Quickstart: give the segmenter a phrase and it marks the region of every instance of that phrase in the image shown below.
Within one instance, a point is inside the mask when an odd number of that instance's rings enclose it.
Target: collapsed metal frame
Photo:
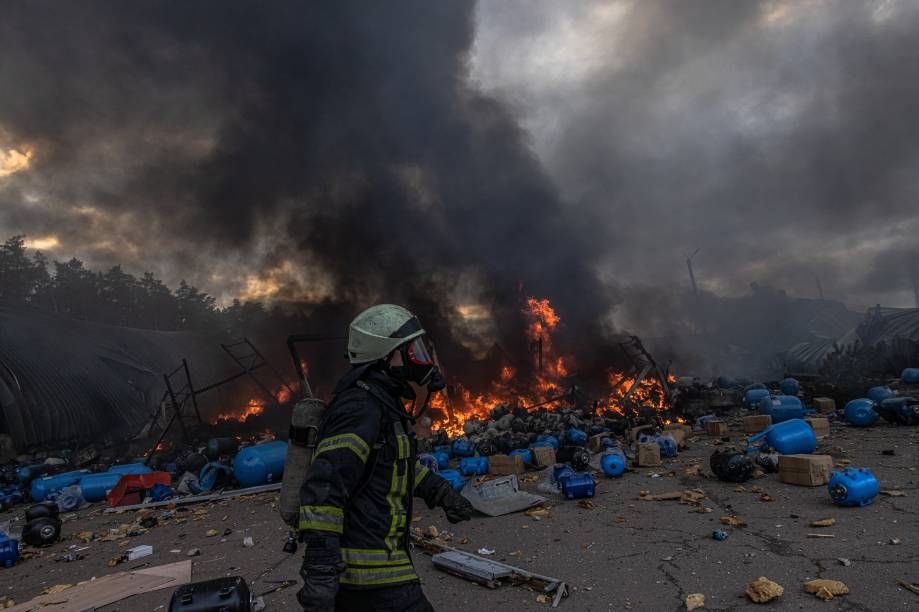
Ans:
[[[655,378],[660,382],[663,393],[663,400],[666,406],[671,405],[672,395],[667,379],[669,368],[662,370],[651,354],[645,347],[638,336],[631,335],[627,341],[619,343],[620,348],[626,357],[631,363],[634,371],[638,373],[633,383],[622,398],[622,403],[627,406],[632,414],[627,417],[632,418],[638,418],[639,414],[638,408],[630,399],[632,394],[649,374],[653,372]],[[656,418],[661,419],[659,413]]]

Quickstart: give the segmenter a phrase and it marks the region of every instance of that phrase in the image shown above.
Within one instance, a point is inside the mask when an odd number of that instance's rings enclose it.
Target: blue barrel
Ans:
[[[151,468],[141,463],[131,463],[129,464],[111,465],[107,471],[112,473],[127,474],[145,474],[154,472]]]
[[[855,427],[867,427],[872,425],[878,420],[879,416],[874,409],[875,404],[869,399],[856,399],[847,403],[844,412],[846,420]]]
[[[533,452],[529,449],[514,449],[507,454],[511,457],[519,455],[522,456],[525,464],[530,465],[534,464]]]
[[[236,455],[233,465],[233,472],[242,487],[250,487],[280,481],[283,472],[288,446],[288,442],[276,441],[268,443],[244,448]]]
[[[886,386],[877,386],[869,389],[866,397],[876,404],[880,404],[884,400],[894,396],[895,394],[893,390]]]
[[[120,480],[125,474],[118,472],[104,472],[100,473],[92,474],[87,475],[80,479],[79,484],[83,498],[88,502],[97,502],[105,500],[108,492],[117,485]]]
[[[54,466],[42,463],[40,464],[27,465],[17,468],[16,475],[18,481],[23,484],[28,484],[34,479],[47,473],[53,471]]]
[[[745,407],[750,408],[757,406],[762,399],[770,396],[769,390],[762,388],[757,388],[755,389],[751,389],[745,392],[743,403]]]
[[[794,419],[775,424],[747,439],[749,444],[763,440],[762,448],[771,448],[781,454],[809,454],[815,452],[817,444],[815,435],[812,429],[803,419]]]
[[[44,501],[49,494],[78,483],[83,476],[89,474],[89,470],[80,470],[60,474],[33,479],[31,485],[31,497],[34,502],[39,502]]]
[[[560,482],[573,474],[574,474],[574,470],[566,464],[560,464],[562,463],[553,465],[552,480],[557,483]]]
[[[568,499],[577,499],[594,497],[596,484],[591,474],[587,473],[574,473],[561,480],[562,493]]]
[[[208,463],[202,467],[199,473],[197,483],[191,483],[189,486],[193,493],[198,494],[206,493],[225,486],[230,483],[233,473],[230,467],[219,462],[214,461]]]
[[[440,451],[433,451],[432,456],[437,460],[437,466],[439,470],[445,470],[449,468],[450,459],[450,455],[448,452]]]
[[[447,480],[455,490],[459,491],[465,486],[465,480],[458,470],[451,469],[439,471],[437,475]]]
[[[804,409],[803,405],[798,397],[789,395],[773,396],[765,397],[760,400],[759,407],[760,413],[770,415],[774,424],[793,419],[801,419],[804,415]]]
[[[549,434],[538,434],[536,442],[530,446],[534,446],[538,443],[544,443],[549,446],[557,450],[559,447],[559,441],[557,437],[553,435]]]
[[[488,457],[482,456],[478,456],[474,457],[462,457],[459,464],[459,469],[463,476],[478,475],[483,475],[487,473],[489,468],[489,462]]]
[[[566,439],[567,443],[575,445],[582,445],[586,444],[587,440],[587,434],[583,431],[573,427],[570,427],[566,432]]]
[[[907,384],[914,385],[919,384],[919,368],[905,368],[901,374],[901,381]]]
[[[848,467],[841,471],[833,472],[828,483],[828,489],[831,497],[836,504],[848,507],[861,507],[872,503],[879,492],[879,483],[868,468],[856,468]]]
[[[15,564],[19,559],[20,555],[19,550],[19,541],[10,537],[6,533],[0,532],[0,563],[3,567],[8,568]]]
[[[660,448],[660,453],[661,457],[668,458],[677,456],[678,449],[677,444],[673,437],[669,435],[652,435],[642,434],[639,438],[639,443],[656,443]]]
[[[437,458],[433,455],[429,453],[425,453],[418,455],[417,460],[420,464],[430,470],[430,471],[437,472],[439,468],[439,463]]]
[[[792,396],[796,396],[800,391],[800,385],[798,380],[789,377],[782,380],[779,385],[780,389],[784,395]]]
[[[610,477],[616,477],[620,476],[624,473],[626,465],[626,459],[622,451],[616,450],[604,452],[600,460],[600,465],[603,472]]]
[[[468,440],[457,440],[453,443],[452,450],[453,456],[460,457],[472,457],[475,453],[474,447]]]
[[[433,453],[443,452],[447,454],[448,458],[452,457],[452,445],[446,444],[448,445],[438,445],[433,447]]]

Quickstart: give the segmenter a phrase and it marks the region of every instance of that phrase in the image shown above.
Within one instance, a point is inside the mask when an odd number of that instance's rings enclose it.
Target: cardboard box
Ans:
[[[641,434],[645,433],[649,435],[654,433],[655,425],[644,425],[642,426],[633,428],[629,430],[631,441],[634,442],[638,440]]]
[[[518,455],[513,456],[501,455],[494,455],[489,457],[489,474],[498,475],[523,474],[525,470],[525,464],[522,456]]]
[[[833,468],[833,461],[831,456],[827,455],[779,455],[779,480],[784,483],[806,486],[820,486],[828,483],[830,473]]]
[[[813,417],[807,418],[805,420],[814,432],[817,439],[829,436],[830,428],[829,419],[823,417]]]
[[[590,451],[594,453],[599,453],[602,449],[602,439],[607,437],[611,437],[611,433],[603,433],[592,436],[588,439],[587,446]]]
[[[831,398],[821,397],[815,397],[813,400],[813,405],[817,412],[824,414],[836,411],[835,401]]]
[[[678,449],[683,449],[685,446],[685,441],[687,437],[687,433],[684,429],[680,428],[681,429],[675,429],[665,430],[663,434],[671,436],[677,444]]]
[[[661,466],[660,446],[656,443],[646,443],[644,444],[638,444],[637,451],[637,462],[639,466],[644,467]]]
[[[664,430],[668,432],[676,430],[680,430],[684,431],[686,438],[691,437],[692,433],[693,433],[692,426],[686,423],[672,423],[664,425]]]
[[[533,453],[535,467],[541,468],[550,467],[556,463],[556,458],[555,449],[551,447],[537,447],[531,449]]]
[[[710,436],[719,437],[727,435],[728,431],[727,423],[723,421],[709,421],[704,423],[706,434]]]
[[[772,419],[771,415],[752,415],[743,417],[743,425],[745,434],[749,435],[757,433],[772,425]]]

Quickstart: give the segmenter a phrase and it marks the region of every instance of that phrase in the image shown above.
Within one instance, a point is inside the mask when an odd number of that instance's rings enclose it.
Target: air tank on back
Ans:
[[[276,441],[248,447],[239,451],[234,460],[233,469],[234,475],[242,487],[250,487],[279,481],[283,473],[284,465],[287,453],[288,443],[280,441]]]

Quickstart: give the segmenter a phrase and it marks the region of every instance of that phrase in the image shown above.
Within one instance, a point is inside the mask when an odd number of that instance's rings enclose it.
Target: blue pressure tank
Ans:
[[[621,450],[615,449],[603,453],[600,460],[600,465],[603,472],[610,477],[616,477],[620,476],[624,473],[626,465],[626,459]]]
[[[192,482],[189,485],[190,490],[196,494],[203,494],[225,486],[230,483],[233,473],[230,467],[217,461],[212,461],[203,466],[199,472],[197,483]]]
[[[554,465],[552,475],[552,480],[557,483],[562,481],[573,474],[574,474],[574,470],[566,464],[559,463]]]
[[[101,473],[91,474],[87,475],[80,479],[79,484],[83,498],[88,502],[97,502],[105,500],[108,491],[115,487],[125,473],[113,472],[103,472]]]
[[[566,443],[574,445],[582,445],[586,444],[587,440],[587,434],[583,431],[574,427],[570,427],[566,432]]]
[[[447,480],[455,490],[459,491],[465,486],[465,480],[458,470],[451,469],[441,470],[437,475]]]
[[[280,481],[283,471],[287,453],[288,443],[283,441],[275,441],[267,443],[244,448],[239,451],[234,459],[233,468],[234,475],[242,487],[251,487]]]
[[[536,442],[530,446],[534,446],[538,443],[542,443],[551,447],[557,450],[559,447],[559,441],[557,437],[553,435],[549,434],[539,434],[536,439]]]
[[[31,485],[31,497],[34,502],[43,502],[50,493],[61,490],[65,487],[77,484],[83,476],[89,474],[89,470],[78,470],[60,474],[33,479]]]
[[[817,445],[816,438],[812,428],[802,419],[792,419],[768,427],[762,431],[748,438],[748,444],[763,440],[763,444],[758,448],[765,449],[773,449],[781,454],[809,454],[815,452]]]
[[[854,426],[859,427],[867,427],[872,425],[877,421],[879,417],[878,413],[874,410],[875,405],[873,401],[869,399],[856,399],[847,403],[844,412],[845,417],[848,422]]]
[[[29,484],[33,479],[53,471],[54,467],[53,465],[41,463],[39,464],[27,465],[19,467],[16,472],[16,476],[18,481],[23,484]]]
[[[485,456],[478,456],[474,457],[462,457],[459,464],[459,469],[463,476],[478,475],[483,475],[487,473],[489,468],[489,459]]]
[[[879,492],[879,483],[868,468],[856,468],[848,467],[841,471],[833,472],[828,483],[828,489],[833,501],[839,505],[850,507],[867,505],[873,502]]]
[[[131,463],[129,464],[111,465],[107,471],[112,473],[127,474],[145,474],[154,472],[151,468],[141,463]]]
[[[430,471],[437,472],[439,468],[439,463],[437,458],[433,454],[427,453],[423,453],[418,455],[417,460],[420,464],[430,470]]]
[[[672,436],[668,435],[661,435],[657,434],[652,436],[643,433],[639,438],[639,443],[656,443],[660,448],[660,455],[665,458],[676,457],[678,452],[678,447],[676,442]]]
[[[919,384],[919,368],[905,368],[901,374],[901,381],[907,384],[914,385]]]
[[[800,385],[798,380],[789,377],[784,379],[780,382],[779,387],[783,394],[790,396],[796,396],[800,391]]]
[[[771,415],[773,424],[793,419],[802,419],[805,411],[803,405],[798,397],[790,395],[767,396],[760,400],[759,407],[760,414]]]
[[[587,473],[574,473],[561,480],[562,493],[568,499],[577,499],[594,497],[596,484],[591,474]]]
[[[880,404],[884,400],[894,396],[895,394],[893,390],[886,386],[877,386],[869,389],[866,397],[876,404]]]
[[[6,533],[0,532],[0,563],[3,567],[8,568],[15,564],[19,559],[19,544],[18,540],[11,538]]]
[[[468,441],[463,439],[454,441],[452,448],[452,455],[458,457],[471,457],[476,453],[473,445]]]
[[[754,389],[750,389],[745,392],[743,403],[745,407],[751,409],[759,405],[759,402],[764,398],[769,397],[770,394],[768,390],[764,388],[756,388]]]
[[[534,459],[532,450],[528,449],[513,449],[507,455],[512,457],[518,455],[522,456],[525,464],[530,465],[534,464]]]
[[[447,444],[445,445],[437,445],[433,447],[433,453],[442,452],[447,454],[449,459],[452,455],[452,445]]]
[[[433,451],[432,456],[437,460],[437,465],[439,470],[445,470],[449,468],[450,456],[448,452],[440,451]]]

